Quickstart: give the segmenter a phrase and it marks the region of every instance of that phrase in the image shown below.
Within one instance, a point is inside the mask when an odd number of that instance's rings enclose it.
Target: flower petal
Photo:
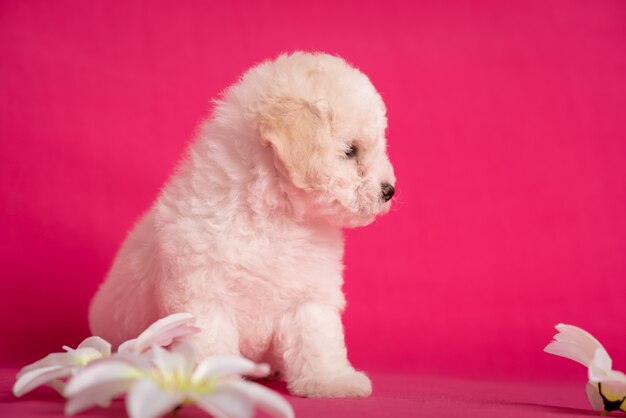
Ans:
[[[39,368],[54,366],[74,366],[72,355],[69,353],[61,352],[63,353],[53,353],[41,359],[22,368],[16,377],[19,378],[26,373]]]
[[[117,353],[123,353],[134,352],[134,348],[137,340],[136,338],[134,339],[128,340],[120,344],[117,349]]]
[[[197,383],[210,378],[218,378],[230,375],[246,375],[256,377],[266,377],[269,373],[271,368],[266,364],[257,364],[247,359],[240,356],[230,355],[219,355],[204,359],[197,367],[193,375],[192,382]]]
[[[71,375],[72,367],[68,366],[51,366],[47,367],[44,367],[29,371],[21,375],[17,380],[13,387],[13,393],[17,398],[40,386],[51,382],[57,379],[67,377]]]
[[[92,336],[82,341],[76,349],[87,348],[92,348],[98,351],[101,355],[105,356],[109,356],[111,353],[111,344],[105,340],[97,336]]]
[[[193,369],[195,365],[195,358],[186,357],[186,351],[168,351],[156,345],[152,347],[152,353],[153,357],[152,361],[163,377],[167,380],[174,378],[176,376],[187,376],[188,379],[192,374]]]
[[[231,387],[225,386],[215,389],[215,391],[206,395],[197,395],[193,397],[198,406],[210,414],[220,418],[251,418],[254,414],[254,404],[253,399],[243,392]]]
[[[188,325],[183,325],[176,328],[167,331],[157,336],[154,343],[160,346],[165,347],[169,346],[174,340],[179,339],[185,336],[197,333],[201,331],[200,328],[194,326]]]
[[[586,392],[590,403],[593,409],[597,411],[604,411],[604,402],[596,387],[589,381],[586,386]]]
[[[61,380],[54,380],[50,382],[49,381],[48,386],[49,386],[55,390],[59,395],[63,396],[64,390],[65,382]]]
[[[190,322],[194,321],[194,316],[189,313],[176,313],[156,321],[138,336],[133,345],[133,351],[140,353],[151,348],[155,344],[161,345],[160,342],[168,342],[168,346],[176,336],[186,335],[200,330],[194,327],[189,327]],[[176,335],[179,328],[185,329],[181,335]],[[124,344],[119,347],[124,347]]]
[[[257,403],[259,408],[272,416],[280,418],[293,418],[295,414],[291,405],[281,396],[277,393],[269,389],[262,385],[253,382],[245,381],[234,381],[226,383],[225,385],[247,395]]]
[[[183,401],[184,397],[183,393],[174,394],[160,389],[155,382],[149,379],[142,379],[134,384],[131,388],[126,398],[126,406],[127,412],[130,418],[157,418],[171,411]]]
[[[70,380],[65,387],[65,397],[74,397],[94,386],[106,383],[117,384],[122,385],[124,382],[138,379],[144,376],[143,371],[127,363],[119,361],[106,359],[92,364],[82,369],[75,375]]]
[[[612,363],[610,358],[604,349],[598,348],[596,351],[592,361],[590,363],[588,369],[588,376],[590,381],[594,382],[598,382],[604,380],[611,371],[611,363]]]
[[[94,406],[98,405],[103,407],[107,407],[111,404],[99,404],[96,400],[86,396],[81,396],[68,399],[65,405],[64,410],[64,414],[67,416],[71,416],[84,411]]]
[[[145,355],[141,355],[130,352],[125,353],[118,353],[114,354],[114,357],[105,357],[101,359],[94,360],[91,364],[97,364],[101,362],[114,361],[125,363],[145,372],[152,370],[153,366],[149,357]]]
[[[606,354],[606,351],[599,341],[586,331],[578,327],[564,324],[559,324],[555,327],[559,332],[554,337],[554,341],[552,341],[545,347],[544,351],[556,355],[571,359],[588,367],[592,360],[597,349],[602,349]]]
[[[134,380],[128,380],[124,381],[115,381],[92,385],[79,392],[69,399],[65,406],[65,415],[73,415],[97,405],[102,407],[106,407],[110,406],[112,400],[123,393],[127,392],[134,383]]]

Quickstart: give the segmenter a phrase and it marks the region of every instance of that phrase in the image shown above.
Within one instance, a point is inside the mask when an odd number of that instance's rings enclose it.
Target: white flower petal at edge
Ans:
[[[150,350],[150,367],[141,367],[140,361],[133,361],[133,355],[126,353],[118,356],[127,356],[125,362],[115,356],[101,360],[77,373],[67,384],[65,394],[70,399],[65,413],[71,414],[96,405],[106,405],[113,398],[122,393],[127,393],[126,406],[130,418],[156,418],[170,412],[177,406],[194,404],[218,418],[248,418],[253,415],[255,403],[265,411],[278,418],[293,418],[294,413],[289,403],[275,392],[255,383],[240,380],[239,375],[266,376],[270,368],[266,365],[258,365],[246,359],[235,356],[218,356],[208,358],[196,366],[196,354],[192,345],[182,344],[170,352],[156,345]],[[145,356],[134,355],[139,359],[145,359]]]
[[[19,397],[40,386],[48,384],[61,392],[63,384],[59,379],[70,377],[75,370],[86,365],[93,360],[108,356],[111,354],[111,345],[104,340],[98,337],[89,337],[79,344],[76,349],[64,346],[65,352],[54,353],[50,354],[44,358],[22,368],[17,375],[17,380],[13,388],[13,392],[15,396]]]
[[[136,338],[123,343],[118,347],[118,352],[129,352],[142,353],[148,350],[154,345],[165,347],[169,345],[176,339],[199,332],[200,329],[190,324],[195,320],[193,315],[189,313],[176,313],[156,321],[151,325]]]
[[[559,324],[555,327],[559,332],[553,337],[555,341],[551,341],[543,350],[548,353],[571,359],[578,362],[587,368],[591,362],[597,349],[601,349],[606,351],[599,341],[586,331],[578,327],[564,324]]]
[[[573,360],[587,367],[589,381],[586,387],[586,392],[593,409],[605,412],[616,410],[626,411],[626,374],[612,369],[612,361],[609,355],[601,343],[585,330],[571,325],[559,324],[555,327],[559,332],[554,336],[554,340],[547,345],[543,351]]]
[[[68,377],[71,373],[72,367],[70,366],[62,367],[64,366],[51,366],[47,367],[44,367],[29,371],[21,375],[13,387],[13,393],[17,398],[42,385],[47,384],[58,379]]]

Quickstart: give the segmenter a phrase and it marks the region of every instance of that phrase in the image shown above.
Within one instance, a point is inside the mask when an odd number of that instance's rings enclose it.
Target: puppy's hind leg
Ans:
[[[283,318],[277,331],[277,349],[283,358],[285,374],[289,391],[295,395],[310,397],[363,397],[371,395],[371,382],[364,373],[356,371],[348,361],[340,315],[336,308],[316,303],[307,303],[300,306]]]
[[[201,358],[214,355],[225,354],[239,355],[239,334],[236,320],[231,308],[215,298],[203,298],[202,294],[207,292],[190,291],[191,287],[187,286],[176,286],[170,285],[162,295],[161,307],[169,314],[180,312],[188,312],[196,317],[194,325],[200,328],[200,332],[187,337],[198,349]]]
[[[187,311],[195,315],[196,319],[195,325],[202,330],[189,338],[198,347],[201,358],[214,355],[227,354],[239,355],[239,336],[236,322],[230,310],[224,307],[217,305],[212,305],[199,310],[191,306],[187,306]]]

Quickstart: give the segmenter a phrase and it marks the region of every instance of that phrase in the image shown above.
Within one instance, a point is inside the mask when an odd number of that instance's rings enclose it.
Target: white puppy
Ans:
[[[379,214],[388,211],[396,180],[386,153],[384,103],[366,76],[339,58],[324,54],[294,53],[255,66],[223,94],[211,118],[205,122],[178,169],[165,186],[153,206],[133,228],[118,253],[110,272],[91,303],[89,317],[92,332],[116,344],[135,336],[154,320],[176,312],[192,312],[203,332],[193,337],[204,355],[235,352],[256,361],[266,361],[285,378],[292,394],[321,397],[368,396],[372,386],[366,375],[355,370],[348,361],[340,315],[345,303],[342,292],[343,244],[341,228],[368,224]]]

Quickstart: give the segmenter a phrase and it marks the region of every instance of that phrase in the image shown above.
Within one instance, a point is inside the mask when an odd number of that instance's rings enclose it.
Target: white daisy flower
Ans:
[[[65,395],[69,400],[66,406],[66,414],[71,415],[97,405],[107,405],[116,396],[126,392],[126,409],[130,418],[158,418],[182,406],[195,405],[217,418],[248,418],[253,416],[255,404],[271,415],[281,418],[291,418],[295,415],[289,403],[276,393],[259,384],[243,380],[239,376],[265,377],[269,372],[269,366],[255,363],[240,356],[215,356],[196,363],[196,353],[192,346],[183,344],[171,351],[167,351],[155,345],[152,349],[150,358],[133,354],[120,354],[94,363],[76,374],[68,383],[65,389]]]

